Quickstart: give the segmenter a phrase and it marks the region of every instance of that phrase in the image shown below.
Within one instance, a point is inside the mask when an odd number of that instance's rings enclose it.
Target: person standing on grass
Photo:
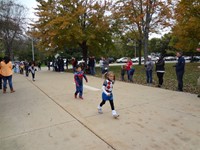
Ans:
[[[73,72],[76,72],[76,67],[78,64],[78,60],[77,62],[76,58],[72,57],[71,64],[72,64]]]
[[[38,62],[38,70],[41,70],[41,62]]]
[[[153,72],[153,69],[154,65],[150,57],[148,57],[145,65],[146,75],[146,80],[147,84],[152,84],[153,80],[152,76]]]
[[[133,64],[131,58],[129,57],[127,62],[126,65],[127,77],[128,81],[132,82],[131,81],[131,77],[130,79],[131,74],[130,76],[130,71],[132,67]]]
[[[109,60],[106,58],[104,58],[103,61],[102,74],[102,78],[105,77],[105,72],[106,74],[109,70]]]
[[[103,66],[104,58],[102,56],[99,62],[99,65],[101,70],[101,74],[103,71]]]
[[[178,61],[175,66],[176,70],[175,68],[176,72],[176,73],[178,84],[178,89],[176,90],[181,91],[183,91],[183,77],[185,70],[185,60],[183,56],[182,57],[182,52],[177,52],[176,55],[178,57]]]
[[[76,90],[74,96],[76,99],[78,94],[79,94],[79,98],[83,100],[83,77],[86,81],[87,82],[88,82],[87,78],[83,71],[82,72],[81,66],[77,65],[75,69],[76,69],[76,72],[74,74],[74,79],[76,87]]]
[[[27,78],[29,75],[29,64],[26,60],[24,63],[25,69],[25,74]]]
[[[136,70],[132,67],[129,72],[129,78],[130,82],[133,82],[133,76],[135,71]]]
[[[200,86],[200,75],[197,81],[197,85]],[[199,98],[200,98],[200,93],[196,96]],[[197,51],[200,52],[200,48],[197,48]],[[197,67],[200,69],[200,66]],[[200,47],[200,44],[199,45]]]
[[[103,113],[102,108],[102,107],[106,102],[107,101],[111,102],[110,103],[111,108],[112,112],[112,116],[116,118],[117,117],[119,116],[116,111],[114,105],[113,95],[112,93],[113,85],[115,81],[115,76],[113,72],[110,71],[106,73],[105,76],[105,80],[103,84],[102,91],[103,89],[102,96],[102,101],[98,106],[97,108],[99,113]]]
[[[66,62],[66,70],[68,70],[68,66],[69,60],[67,57]]]
[[[90,74],[94,76],[95,74],[95,57],[93,56],[91,57],[89,57],[89,59],[88,66],[90,70]]]
[[[158,83],[157,87],[161,87],[163,83],[163,78],[165,71],[165,64],[164,57],[161,55],[156,63],[155,62],[157,75],[159,81],[159,85]]]
[[[12,76],[13,73],[12,70],[13,67],[9,57],[7,56],[5,56],[3,60],[3,61],[0,62],[1,73],[3,80],[3,93],[6,93],[7,84],[7,80],[8,81],[10,89],[11,94],[12,93],[16,91],[13,89]]]

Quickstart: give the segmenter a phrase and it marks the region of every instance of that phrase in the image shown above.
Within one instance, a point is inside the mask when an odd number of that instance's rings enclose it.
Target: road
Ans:
[[[13,83],[16,93],[11,93],[7,92],[6,94],[0,93],[0,150],[62,150],[66,149],[71,150],[154,150],[199,150],[200,146],[200,102],[196,95],[182,92],[171,91],[163,89],[117,81],[114,86],[114,98],[116,110],[120,115],[119,119],[114,119],[111,114],[109,102],[103,108],[103,114],[98,114],[97,107],[101,100],[101,87],[104,79],[88,76],[89,83],[85,83],[84,92],[84,100],[74,99],[74,92],[75,88],[73,80],[73,74],[69,73],[60,73],[49,71],[45,68],[41,68],[44,70],[36,72],[36,81],[32,82],[30,77],[27,78],[22,75],[14,74],[13,79]]]

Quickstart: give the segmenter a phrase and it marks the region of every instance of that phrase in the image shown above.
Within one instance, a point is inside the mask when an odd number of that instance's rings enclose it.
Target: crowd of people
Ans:
[[[155,65],[155,69],[157,76],[158,80],[158,84],[157,87],[162,87],[163,83],[163,79],[165,71],[165,63],[164,56],[162,55],[160,55],[159,59],[154,63],[151,59],[151,57],[147,57],[147,59],[144,65],[145,67],[146,77],[146,81],[147,85],[152,85],[153,83],[153,73],[154,67]],[[179,91],[183,91],[183,77],[185,70],[185,61],[184,57],[183,57],[181,52],[177,52],[176,55],[178,59],[177,63],[174,65],[176,73],[178,85],[177,90]],[[135,70],[130,58],[128,58],[126,65],[122,65],[121,68],[121,80],[124,81],[125,81],[125,77],[124,79],[125,74],[127,74],[127,80],[131,82],[133,82],[133,77]]]
[[[13,64],[8,56],[6,56],[2,59],[1,57],[0,60],[0,90],[4,89],[3,90],[3,93],[6,93],[7,91],[7,83],[8,83],[10,90],[11,93],[15,92],[14,88],[13,87],[12,76],[13,78],[13,73],[18,73],[24,75],[24,71],[25,72],[25,76],[28,77],[30,72],[32,76],[32,80],[35,81],[35,73],[37,69],[35,67],[35,63],[33,62],[29,62],[29,63],[25,61],[21,62],[16,62]],[[41,70],[41,65],[42,64],[38,63],[38,70]]]
[[[58,57],[58,58],[53,59],[51,63],[50,60],[48,63],[47,61],[47,66],[49,71],[52,66],[53,70],[53,71],[60,72],[64,72],[64,67],[66,62],[66,66],[68,70],[68,62],[69,62],[67,58],[65,63],[64,60],[62,57]]]
[[[7,81],[9,86],[11,93],[15,92],[12,81],[13,69],[15,73],[24,74],[24,70],[27,77],[31,72],[32,76],[32,80],[35,81],[35,73],[37,70],[34,62],[29,63],[25,62],[16,63],[13,65],[9,58],[10,57],[5,56],[4,59],[0,59],[0,89],[3,89],[3,93],[6,93],[7,89]],[[113,72],[109,70],[109,61],[107,58],[101,57],[99,63],[102,75],[105,80],[104,80],[102,88],[102,100],[97,108],[99,113],[103,113],[102,106],[108,101],[109,101],[112,112],[113,117],[117,117],[119,116],[116,111],[114,105],[113,96],[112,91],[115,80],[115,76]],[[86,75],[88,73],[91,75],[95,75],[96,73],[95,69],[96,61],[94,56],[89,57],[87,63],[83,62],[78,64],[78,61],[74,58],[71,59],[71,62],[74,73],[74,78],[76,89],[74,95],[75,98],[79,98],[83,100],[83,78],[88,82]],[[157,87],[162,87],[163,83],[163,79],[165,72],[165,63],[164,56],[161,55],[158,60],[154,63],[149,56],[144,64],[146,73],[146,81],[147,85],[151,85],[153,82],[153,74],[154,66],[155,64],[155,69],[158,79],[158,83]],[[178,91],[183,91],[183,77],[185,70],[185,60],[181,52],[177,52],[176,56],[178,57],[177,63],[174,65],[176,73],[178,85],[177,88]],[[132,62],[129,57],[126,64],[121,66],[121,80],[125,82],[125,74],[127,74],[127,81],[133,82],[133,77],[135,70]],[[53,66],[55,71],[64,71],[64,62],[62,58],[58,58],[57,60],[53,62]],[[41,64],[38,65],[38,70],[41,70]],[[67,62],[67,66],[68,64],[70,62]],[[197,96],[200,97],[200,95]]]

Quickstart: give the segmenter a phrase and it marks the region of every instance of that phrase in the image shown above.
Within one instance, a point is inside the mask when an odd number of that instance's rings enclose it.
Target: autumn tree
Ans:
[[[160,38],[153,38],[150,40],[149,41],[149,48],[148,46],[149,52],[158,53],[159,53],[163,55],[168,55],[168,52],[174,51],[174,50],[171,44],[172,37],[173,36],[169,33],[164,35]],[[174,53],[175,55],[175,52]]]
[[[178,4],[176,9],[175,10],[175,15],[176,23],[174,27],[173,28],[173,34],[176,38],[175,37],[176,40],[175,47],[186,52],[189,51],[193,52],[196,51],[196,47],[197,48],[200,41],[200,1],[198,0],[181,0]]]
[[[87,60],[88,52],[91,56],[102,51],[101,50],[109,47],[111,43],[111,35],[112,37],[111,29],[109,25],[110,20],[108,15],[106,17],[106,12],[108,9],[109,3],[105,0],[106,1],[92,0],[46,0],[48,1],[42,0],[38,0],[38,7],[36,8],[37,12],[36,14],[40,19],[33,25],[34,31],[32,34],[34,37],[39,39],[38,47],[42,50],[46,49],[47,51],[51,51],[54,53],[58,52],[58,50],[62,50],[68,48],[68,49],[81,48],[84,60]]]
[[[23,26],[25,22],[25,15],[26,10],[23,5],[18,4],[16,3],[12,0],[2,0],[4,1],[0,1],[0,37],[2,38],[3,44],[4,47],[6,52],[5,53],[13,59],[13,42],[16,40],[21,38],[23,34]]]
[[[113,25],[120,30],[121,34],[123,34],[127,32],[131,32],[132,33],[130,39],[133,41],[137,41],[138,44],[139,54],[141,58],[141,51],[143,48],[144,52],[144,57],[146,58],[148,54],[148,44],[149,34],[152,33],[156,33],[160,32],[164,28],[170,25],[172,13],[173,5],[172,0],[125,0],[127,1],[122,0],[118,0],[114,3],[113,12],[113,17],[115,21]],[[141,65],[141,60],[140,63]]]

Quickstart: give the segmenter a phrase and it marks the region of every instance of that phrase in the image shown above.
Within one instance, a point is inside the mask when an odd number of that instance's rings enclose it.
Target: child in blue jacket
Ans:
[[[79,65],[77,65],[76,68],[76,70],[74,74],[74,79],[76,86],[76,90],[74,96],[76,99],[78,94],[79,94],[79,98],[82,99],[83,99],[82,94],[83,96],[83,77],[86,81],[87,83],[88,81],[86,76]]]

